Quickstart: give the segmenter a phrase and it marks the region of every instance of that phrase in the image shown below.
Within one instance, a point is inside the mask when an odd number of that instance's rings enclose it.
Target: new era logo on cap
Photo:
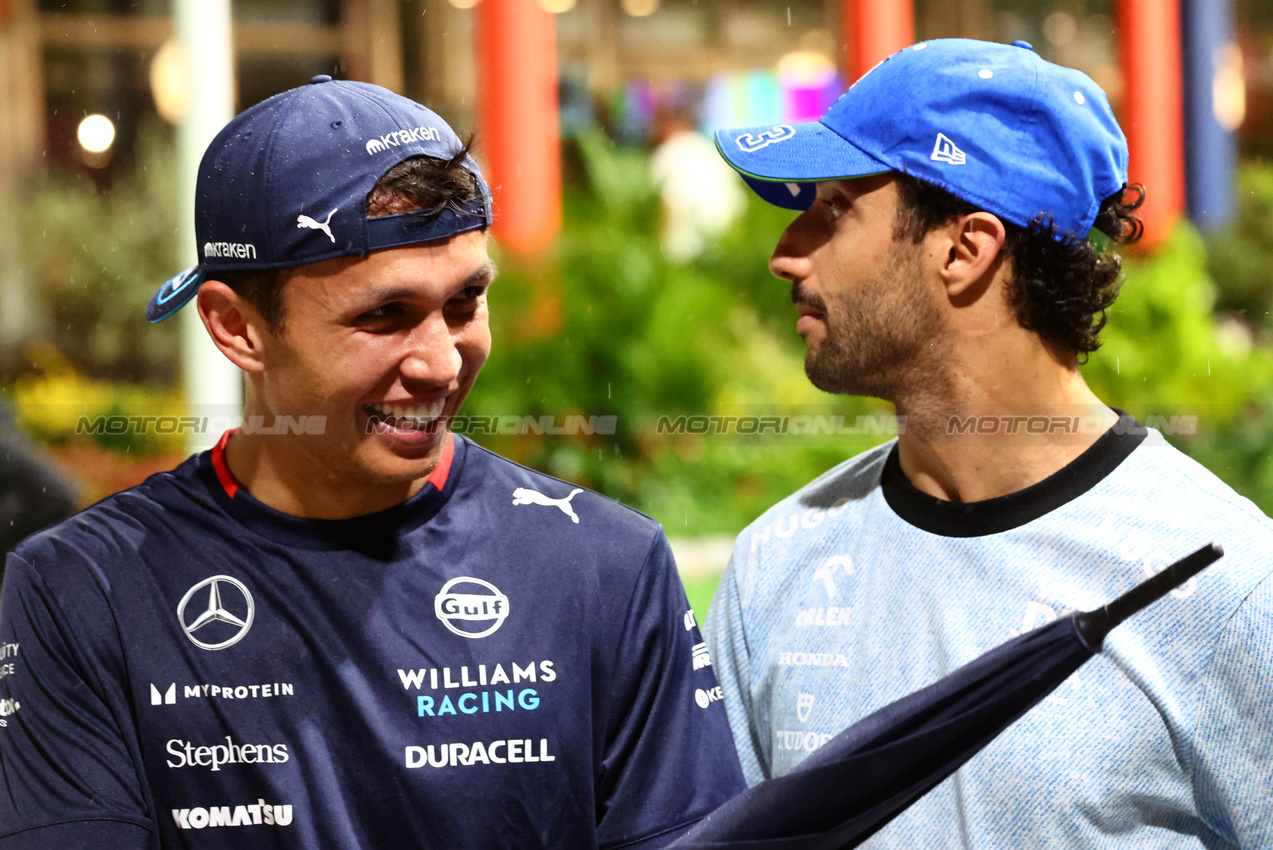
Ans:
[[[944,162],[954,165],[966,165],[966,155],[948,136],[938,132],[930,160]]]

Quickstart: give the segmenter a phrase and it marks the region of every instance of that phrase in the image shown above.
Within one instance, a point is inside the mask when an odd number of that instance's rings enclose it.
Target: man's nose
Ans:
[[[810,254],[826,238],[825,234],[819,239],[813,220],[813,213],[806,211],[796,218],[784,231],[776,245],[769,263],[771,274],[786,281],[796,282],[808,276],[810,272]]]
[[[446,386],[456,380],[462,367],[462,361],[453,330],[439,312],[426,318],[412,330],[407,339],[407,348],[401,367],[404,378],[428,383],[438,386]]]

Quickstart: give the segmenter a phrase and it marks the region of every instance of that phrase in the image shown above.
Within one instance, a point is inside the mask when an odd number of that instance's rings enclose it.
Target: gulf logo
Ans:
[[[510,607],[509,599],[494,585],[484,580],[472,577],[462,576],[447,581],[435,598],[435,615],[450,632],[466,638],[482,638],[490,635],[500,628],[508,615]]]

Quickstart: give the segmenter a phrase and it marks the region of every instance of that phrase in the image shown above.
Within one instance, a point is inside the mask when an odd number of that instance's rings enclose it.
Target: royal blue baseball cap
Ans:
[[[467,154],[461,163],[476,176],[482,196],[460,209],[447,209],[366,219],[366,197],[378,179],[391,167],[408,158],[422,155],[449,160],[464,147],[458,136],[438,115],[420,104],[375,85],[318,76],[306,85],[269,98],[238,115],[215,137],[202,158],[197,178],[195,226],[199,264],[167,280],[150,300],[145,314],[152,323],[164,320],[193,298],[202,282],[222,271],[251,271],[298,266],[337,257],[366,255],[372,250],[429,241],[491,225],[491,194],[475,162]]]
[[[1128,148],[1103,91],[1084,73],[1046,62],[1024,41],[1006,45],[966,39],[942,39],[913,44],[881,62],[843,94],[819,121],[716,132],[717,150],[762,198],[781,207],[804,210],[814,201],[816,181],[857,178],[897,170],[940,187],[966,201],[1024,228],[1041,213],[1049,213],[1062,230],[1086,237],[1104,200],[1119,191],[1127,181]]]

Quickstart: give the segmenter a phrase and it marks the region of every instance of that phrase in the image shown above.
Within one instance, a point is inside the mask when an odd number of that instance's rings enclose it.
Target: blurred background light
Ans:
[[[178,124],[189,111],[191,82],[188,58],[180,43],[175,39],[169,39],[157,51],[150,65],[150,85],[157,112],[169,124]]]
[[[783,95],[783,120],[800,122],[815,120],[824,113],[842,90],[838,69],[833,58],[835,51],[835,37],[827,30],[817,29],[805,33],[800,39],[798,49],[784,54],[777,62],[776,71]]]
[[[819,52],[804,50],[790,52],[781,57],[777,64],[777,72],[780,79],[784,84],[804,87],[823,86],[835,77],[836,68],[829,57]]]
[[[622,0],[622,8],[628,14],[634,17],[644,17],[652,14],[659,8],[660,0]]]
[[[570,11],[575,8],[578,0],[538,0],[539,6],[545,11],[554,14],[560,14]]]
[[[85,163],[92,168],[103,168],[110,162],[112,146],[115,140],[116,132],[113,122],[102,114],[92,114],[85,117],[80,123],[77,129],[77,139],[80,145],[82,157]]]
[[[1044,21],[1042,27],[1043,33],[1048,42],[1057,46],[1064,46],[1073,42],[1078,33],[1078,24],[1074,17],[1066,12],[1060,11],[1048,16]]]
[[[1216,120],[1224,130],[1232,132],[1241,127],[1246,118],[1246,82],[1241,49],[1237,44],[1230,42],[1215,51],[1214,61],[1215,73],[1213,80],[1213,108]]]
[[[452,7],[459,9],[471,9],[478,5],[481,0],[447,0]]]
[[[93,114],[85,117],[78,126],[77,137],[80,144],[86,151],[93,153],[101,153],[107,151],[113,144],[115,137],[115,126],[106,116],[99,114]]]

